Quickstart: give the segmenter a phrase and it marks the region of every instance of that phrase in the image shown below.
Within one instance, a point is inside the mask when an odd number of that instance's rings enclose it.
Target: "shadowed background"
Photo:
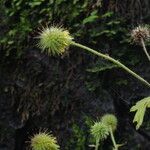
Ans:
[[[126,143],[122,150],[130,149],[131,150],[148,150],[150,141],[150,129],[149,112],[147,111],[143,125],[140,130],[136,131],[132,122],[134,114],[129,113],[130,108],[137,101],[145,97],[150,95],[148,88],[126,73],[112,64],[104,60],[91,55],[81,49],[70,47],[67,53],[61,57],[49,57],[43,53],[36,47],[37,41],[36,37],[41,26],[52,25],[62,25],[70,31],[74,37],[76,41],[101,51],[119,60],[150,82],[150,72],[149,63],[143,52],[141,47],[133,44],[130,38],[130,30],[140,24],[148,24],[150,20],[150,4],[149,0],[76,0],[69,1],[67,0],[32,0],[28,1],[22,0],[1,0],[0,5],[0,104],[0,150],[22,150],[29,149],[29,142],[31,136],[41,130],[46,130],[51,131],[57,138],[62,150],[79,150],[92,149],[88,145],[93,144],[91,139],[89,130],[92,122],[99,118],[106,113],[115,113],[119,121],[118,129],[115,134],[116,138],[119,143]],[[104,150],[112,149],[110,138],[104,142],[103,147]],[[149,50],[150,43],[146,43]]]

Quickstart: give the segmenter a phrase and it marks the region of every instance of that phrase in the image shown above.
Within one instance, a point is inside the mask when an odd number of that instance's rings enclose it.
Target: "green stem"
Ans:
[[[98,150],[99,146],[99,140],[96,140],[95,150]]]
[[[143,38],[141,38],[141,43],[144,51],[149,61],[150,61],[150,56],[147,51]]]
[[[114,148],[114,150],[118,150],[118,147],[115,140],[112,129],[110,126],[110,134],[111,138]]]
[[[109,56],[96,51],[97,50],[92,49],[88,47],[78,43],[72,42],[72,45],[79,47],[88,51],[96,55],[112,62],[117,65],[123,69],[136,78],[146,85],[150,88],[150,83],[148,82],[137,74],[131,70],[127,67],[117,60],[116,60],[113,58]]]

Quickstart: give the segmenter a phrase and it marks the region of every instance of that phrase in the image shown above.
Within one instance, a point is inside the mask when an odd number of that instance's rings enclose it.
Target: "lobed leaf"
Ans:
[[[146,108],[150,108],[150,96],[148,97],[147,97],[137,102],[136,105],[135,104],[132,108],[131,106],[130,112],[134,112],[135,111],[136,112],[133,120],[133,124],[135,122],[137,122],[136,129],[139,129],[143,122],[144,117],[146,109]]]

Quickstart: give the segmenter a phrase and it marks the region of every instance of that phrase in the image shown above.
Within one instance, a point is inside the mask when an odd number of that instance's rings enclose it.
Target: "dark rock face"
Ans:
[[[30,134],[32,134],[37,130],[35,129],[41,127],[46,128],[51,128],[54,130],[58,131],[62,134],[65,130],[69,130],[67,126],[75,120],[79,121],[82,117],[81,113],[86,114],[100,115],[106,112],[114,110],[113,105],[111,99],[106,91],[100,91],[101,94],[105,96],[106,103],[100,101],[101,97],[97,96],[92,96],[86,88],[84,84],[84,80],[80,76],[69,79],[70,80],[68,83],[68,75],[65,75],[69,72],[65,66],[64,70],[62,65],[58,66],[58,68],[53,68],[54,64],[57,63],[56,60],[49,60],[42,56],[38,55],[38,53],[32,50],[23,60],[22,64],[15,64],[17,69],[12,69],[8,74],[2,70],[1,79],[1,101],[0,106],[1,118],[1,127],[3,132],[1,139],[1,145],[9,149],[23,149],[25,144]],[[62,62],[67,60],[60,60],[61,64]],[[11,141],[8,143],[7,138]],[[78,73],[80,69],[76,69]],[[9,131],[6,135],[6,131]],[[64,99],[67,98],[67,101]],[[56,69],[55,71],[52,69]],[[63,132],[60,130],[64,130]]]
[[[103,89],[101,85],[92,91],[90,91],[85,85],[85,80],[87,75],[85,71],[82,71],[82,67],[76,68],[73,69],[74,75],[72,75],[68,83],[68,77],[70,77],[67,70],[68,66],[64,66],[64,62],[66,62],[68,58],[59,60],[58,68],[55,71],[53,67],[57,60],[50,60],[44,56],[39,55],[36,51],[30,51],[22,60],[21,64],[18,63],[16,69],[13,68],[11,73],[1,72],[1,104],[0,102],[1,122],[1,149],[13,149],[17,150],[24,149],[28,146],[29,137],[38,132],[40,128],[47,128],[52,129],[54,133],[58,136],[59,142],[62,146],[65,146],[64,136],[68,136],[70,134],[70,130],[69,126],[74,122],[81,124],[83,124],[83,115],[91,115],[93,118],[98,117],[106,113],[116,113],[119,120],[119,124],[117,134],[118,139],[127,142],[126,146],[121,149],[128,149],[128,147],[136,147],[133,145],[143,145],[144,150],[148,149],[150,137],[148,132],[143,129],[136,131],[133,126],[132,121],[133,117],[129,112],[132,103],[140,99],[149,95],[149,90],[130,76],[128,80],[130,84],[127,86],[112,85],[113,81],[117,76],[125,77],[126,74],[121,74],[122,70],[113,70],[105,74],[105,76],[111,75],[107,87]],[[89,83],[93,82],[95,86],[97,81],[99,85],[102,80],[96,76],[90,79]],[[141,70],[144,77],[149,78],[147,73],[144,73],[144,65]],[[111,82],[112,87],[108,86]]]

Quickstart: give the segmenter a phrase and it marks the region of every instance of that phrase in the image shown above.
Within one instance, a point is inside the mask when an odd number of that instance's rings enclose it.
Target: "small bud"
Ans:
[[[93,126],[91,128],[91,133],[95,139],[99,141],[100,140],[101,141],[105,139],[106,139],[109,134],[109,131],[107,126],[101,122],[95,122]]]
[[[32,150],[59,150],[59,145],[57,143],[56,138],[51,135],[52,134],[44,133],[39,133],[35,135],[31,138],[31,146]]]
[[[136,43],[140,43],[139,44],[141,43],[141,39],[143,39],[145,41],[149,39],[150,37],[150,32],[148,28],[149,27],[143,26],[140,26],[136,27],[136,28],[132,30],[131,35],[131,37],[134,39],[132,40]]]
[[[115,131],[117,127],[117,121],[118,123],[116,116],[112,114],[108,114],[104,115],[101,119],[101,120],[106,126],[111,127],[113,131]]]
[[[70,45],[73,39],[69,32],[68,31],[63,29],[64,28],[54,27],[47,28],[49,27],[45,28],[42,28],[44,29],[40,32],[39,39],[40,39],[38,45],[42,50],[47,52],[47,54],[52,55],[60,55],[64,53],[67,48],[68,50],[68,48]]]

